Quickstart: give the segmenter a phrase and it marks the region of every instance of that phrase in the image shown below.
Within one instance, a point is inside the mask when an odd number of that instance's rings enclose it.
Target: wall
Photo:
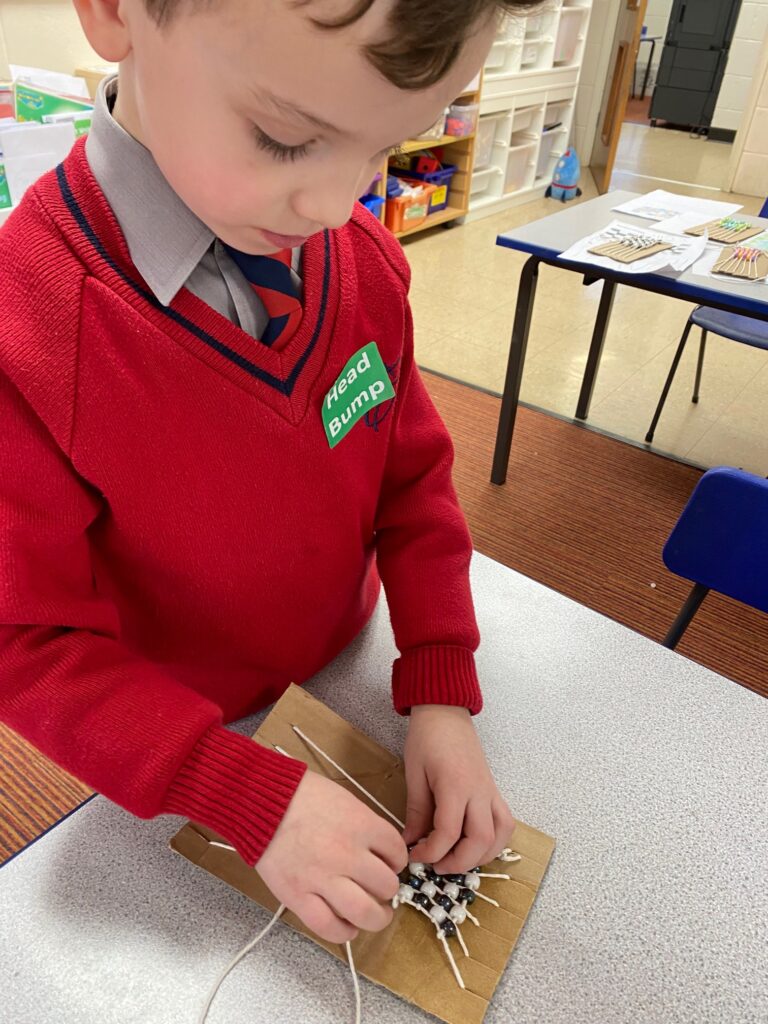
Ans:
[[[764,45],[748,93],[745,108],[747,112],[743,118],[743,123],[735,139],[730,167],[728,187],[738,193],[763,197],[768,196],[768,47]]]
[[[609,64],[618,16],[624,0],[593,0],[591,17],[586,41],[575,106],[572,134],[572,141],[583,165],[587,165],[592,152],[606,82],[609,72]]]
[[[4,47],[0,44],[0,77],[8,74],[3,58],[14,64],[33,65],[71,74],[78,65],[103,63],[90,46],[85,38],[71,0],[50,0],[44,3],[33,0],[0,0],[0,33],[4,38]]]
[[[743,0],[730,50],[728,61],[712,123],[714,128],[738,130],[746,107],[751,85],[768,30],[768,0]]]

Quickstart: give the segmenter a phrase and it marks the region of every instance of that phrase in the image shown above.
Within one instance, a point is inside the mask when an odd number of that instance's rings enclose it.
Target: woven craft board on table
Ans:
[[[511,865],[494,860],[488,870],[510,874],[512,880],[482,879],[481,892],[499,901],[499,909],[478,899],[471,909],[482,925],[478,928],[468,921],[461,927],[471,957],[464,957],[455,938],[449,941],[467,988],[461,991],[454,978],[441,944],[436,940],[434,924],[409,906],[397,908],[392,923],[381,933],[362,933],[351,943],[356,967],[360,974],[450,1024],[480,1024],[537,894],[556,844],[552,838],[519,821],[509,845],[523,857]],[[268,748],[276,745],[308,764],[309,768],[339,783],[357,796],[365,798],[295,734],[291,726],[297,726],[401,820],[405,818],[406,790],[403,762],[300,688],[292,685],[270,712],[253,738]],[[209,840],[222,838],[203,826],[188,822],[170,841],[171,849],[221,879],[273,913],[279,904],[255,872],[234,852],[209,845]],[[346,963],[345,946],[325,942],[312,933],[289,912],[281,919]]]
[[[656,254],[674,247],[668,243],[656,243],[641,249],[635,249],[627,246],[624,251],[619,251],[616,242],[606,242],[590,249],[590,253],[609,257],[621,263],[629,264]]]
[[[755,273],[750,273],[750,265],[745,261],[733,261],[738,248],[729,248],[722,251],[712,269],[714,273],[720,273],[738,278],[750,280],[758,280],[768,275],[768,253],[759,252],[753,265]],[[732,264],[731,269],[724,269],[728,264]]]
[[[685,233],[691,235],[700,236],[707,232],[710,241],[725,243],[736,243],[741,242],[760,234],[764,231],[764,226],[750,226],[737,232],[721,226],[719,219],[687,229]]]

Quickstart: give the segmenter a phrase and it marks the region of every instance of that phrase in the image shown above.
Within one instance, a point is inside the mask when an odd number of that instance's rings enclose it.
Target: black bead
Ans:
[[[423,884],[423,879],[416,876],[408,876],[406,883],[410,886],[415,890],[419,890]]]
[[[438,888],[444,887],[446,880],[444,877],[438,874],[435,874],[434,878],[431,879]]]
[[[419,905],[428,910],[431,906],[431,902],[425,894],[420,892],[416,892],[413,898],[413,902]]]
[[[435,882],[439,876],[431,866],[426,869],[426,873],[428,880]]]
[[[447,938],[453,937],[456,933],[456,927],[454,922],[450,919],[446,919],[441,923],[440,927]]]
[[[454,905],[452,900],[447,895],[441,894],[436,897],[435,903],[440,906],[449,911]]]
[[[465,879],[464,874],[449,874],[444,876],[446,881],[455,883],[460,885],[464,885]]]
[[[460,889],[458,900],[459,902],[470,906],[475,900],[475,893],[471,890],[466,888]]]

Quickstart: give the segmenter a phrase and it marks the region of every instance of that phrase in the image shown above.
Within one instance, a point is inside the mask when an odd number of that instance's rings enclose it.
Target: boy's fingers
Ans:
[[[299,906],[292,908],[302,920],[313,932],[326,941],[340,944],[357,938],[358,930],[336,913],[323,898],[316,894],[308,894]]]
[[[389,902],[396,894],[400,883],[398,875],[380,858],[372,854],[366,854],[359,866],[352,874],[353,879],[377,900]]]
[[[323,896],[339,918],[353,926],[368,931],[379,931],[389,924],[393,915],[393,907],[378,902],[356,882],[349,878],[338,876],[329,880]]]
[[[459,799],[452,793],[436,792],[436,808],[434,818],[434,828],[431,834],[411,852],[411,859],[418,860],[435,865],[436,869],[440,870],[441,862],[461,837],[466,805],[464,800]]]
[[[426,777],[423,772],[417,772],[413,778],[407,778],[407,807],[405,828],[403,838],[406,846],[416,842],[429,834],[432,829],[434,814],[434,801],[431,790]]]
[[[500,851],[507,846],[516,827],[516,822],[512,814],[504,801],[499,798],[493,800],[492,809],[495,829],[496,833],[493,856],[497,857]]]
[[[405,868],[408,862],[408,852],[404,840],[394,827],[382,819],[377,819],[378,823],[372,831],[369,841],[369,849],[379,857],[390,867],[392,871],[398,874]]]
[[[464,873],[476,866],[484,864],[496,855],[492,852],[496,839],[496,831],[491,806],[487,801],[473,801],[467,806],[464,822],[464,836],[451,852],[436,866],[438,871]]]

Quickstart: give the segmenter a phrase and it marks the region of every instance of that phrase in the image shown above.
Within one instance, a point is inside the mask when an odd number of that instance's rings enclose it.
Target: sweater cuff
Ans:
[[[432,704],[466,707],[474,715],[482,709],[482,699],[473,652],[465,647],[442,645],[415,648],[405,652],[393,665],[393,698],[396,711],[405,716],[414,705]]]
[[[255,865],[272,839],[306,770],[304,763],[269,750],[251,739],[219,726],[211,726],[195,745],[168,790],[162,812],[184,816],[215,831],[233,846],[249,866]]]

